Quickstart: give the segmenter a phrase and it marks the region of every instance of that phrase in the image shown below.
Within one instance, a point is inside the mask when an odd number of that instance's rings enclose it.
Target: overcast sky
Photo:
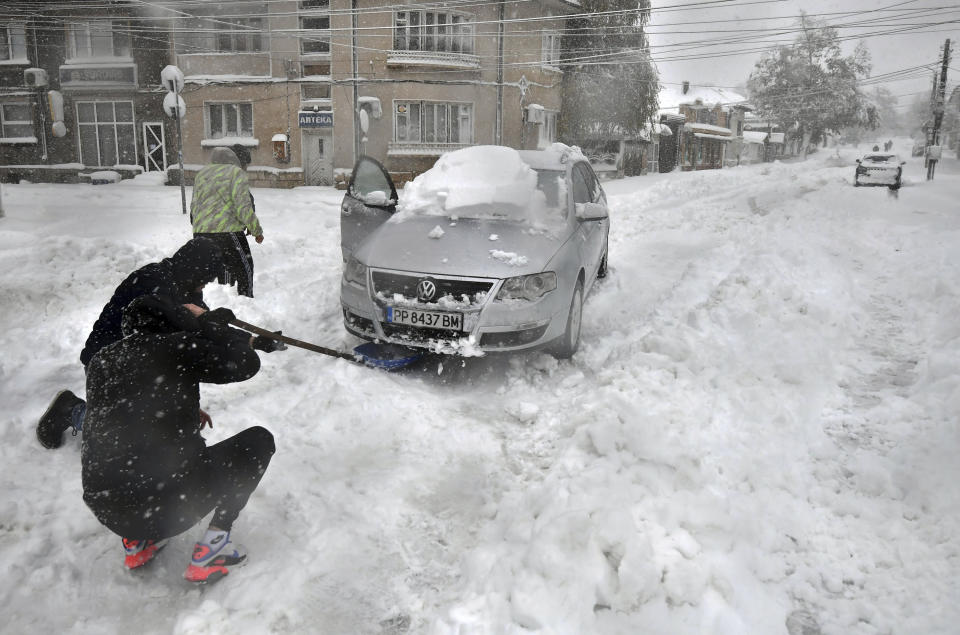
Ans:
[[[960,46],[960,3],[945,0],[651,0],[653,11],[648,29],[653,57],[657,63],[662,83],[679,83],[687,79],[693,84],[735,87],[745,82],[761,54],[760,50],[793,40],[801,11],[840,27],[841,36],[847,38],[844,49],[848,54],[861,38],[872,53],[873,77],[906,69],[912,69],[884,83],[900,99],[901,109],[914,100],[917,92],[930,91],[933,71],[913,68],[923,65],[940,68],[944,39],[951,38],[954,51]],[[960,54],[955,53],[948,75],[949,87],[960,83],[960,64]],[[913,29],[904,33],[881,35],[875,33],[900,29]],[[734,37],[738,42],[721,42]]]

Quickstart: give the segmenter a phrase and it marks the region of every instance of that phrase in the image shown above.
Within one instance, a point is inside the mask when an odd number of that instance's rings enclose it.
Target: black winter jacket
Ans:
[[[81,452],[84,501],[99,518],[114,518],[119,514],[149,514],[164,503],[163,486],[173,479],[189,479],[193,470],[199,470],[206,457],[206,445],[200,434],[199,383],[220,384],[243,381],[255,375],[260,367],[259,355],[249,346],[250,334],[201,319],[198,331],[156,332],[141,330],[105,347],[94,356],[87,368],[87,404]],[[125,333],[131,331],[124,316]]]
[[[86,367],[92,358],[100,349],[122,338],[121,325],[122,311],[132,300],[145,295],[155,295],[164,297],[177,304],[192,303],[206,309],[200,289],[204,284],[216,278],[223,266],[222,252],[211,240],[200,238],[194,238],[187,242],[171,257],[156,263],[148,264],[133,272],[117,287],[109,302],[104,306],[89,335],[80,356],[81,363]]]

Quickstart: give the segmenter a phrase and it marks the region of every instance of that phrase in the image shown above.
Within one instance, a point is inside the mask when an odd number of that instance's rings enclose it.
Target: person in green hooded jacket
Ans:
[[[236,282],[238,294],[253,298],[253,280],[254,264],[246,234],[253,235],[258,245],[264,241],[263,230],[255,212],[254,203],[245,169],[249,159],[249,152],[241,146],[233,148],[219,147],[214,149],[210,164],[203,168],[195,175],[190,215],[194,236],[208,238],[214,241],[224,254],[224,267],[218,276],[218,283],[232,285]]]

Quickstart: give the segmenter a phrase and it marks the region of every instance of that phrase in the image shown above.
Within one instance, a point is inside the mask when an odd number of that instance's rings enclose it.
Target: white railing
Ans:
[[[473,54],[453,52],[406,50],[393,50],[388,53],[387,66],[435,66],[472,69],[480,69],[480,57]]]

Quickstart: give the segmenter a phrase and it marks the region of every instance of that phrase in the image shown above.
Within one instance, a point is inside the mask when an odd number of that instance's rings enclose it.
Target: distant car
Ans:
[[[911,155],[914,157],[923,156],[925,152],[926,145],[924,141],[916,141],[912,147]]]
[[[888,186],[895,189],[901,187],[902,167],[905,163],[896,154],[886,153],[870,153],[857,160],[857,166],[855,174],[854,185],[859,186],[875,185]]]
[[[432,168],[407,185],[400,201],[388,172],[375,160],[362,156],[354,168],[341,208],[341,248],[345,263],[340,296],[346,330],[363,339],[431,349],[436,352],[470,354],[470,350],[509,351],[546,347],[559,357],[572,357],[579,345],[583,300],[597,279],[607,274],[609,221],[606,197],[586,157],[576,150],[558,144],[545,151],[519,151],[500,146],[473,146],[444,154]]]

